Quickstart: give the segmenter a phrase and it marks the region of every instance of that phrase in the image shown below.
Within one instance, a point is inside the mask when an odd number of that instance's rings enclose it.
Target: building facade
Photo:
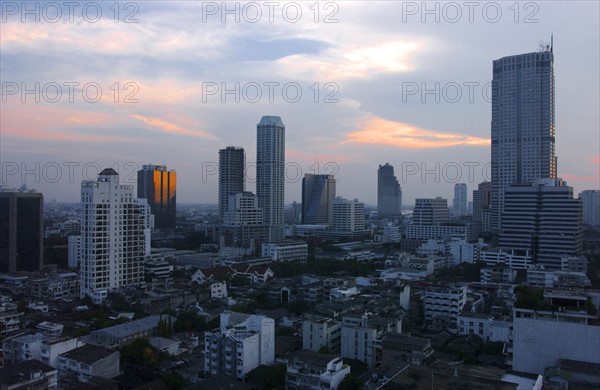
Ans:
[[[362,314],[348,314],[342,317],[341,346],[341,355],[345,358],[358,360],[363,362],[373,368],[378,360],[378,351],[376,345],[381,337],[387,333],[392,332],[401,332],[402,325],[401,320],[377,316],[373,316],[367,313]]]
[[[535,261],[551,269],[562,269],[562,256],[578,256],[582,250],[582,215],[581,200],[573,198],[573,190],[559,179],[539,179],[530,184],[510,186],[505,189],[504,204],[504,212],[501,218],[501,230],[499,238],[499,246],[505,248],[530,251]]]
[[[383,218],[397,217],[401,216],[402,204],[402,194],[400,185],[394,173],[394,167],[387,163],[384,165],[379,165],[378,172],[378,184],[377,188],[378,196],[378,215]]]
[[[327,348],[328,352],[339,352],[340,348],[342,323],[329,318],[318,316],[306,315],[302,324],[302,329],[303,349],[318,352],[323,348]]]
[[[257,154],[256,177],[256,190],[258,198],[259,206],[264,212],[264,223],[269,226],[269,242],[277,242],[283,239],[284,217],[285,162],[285,127],[279,116],[263,116],[257,127]]]
[[[434,316],[445,316],[455,318],[462,313],[462,310],[467,300],[467,286],[432,287],[426,287],[424,298],[424,313],[426,321],[431,321]]]
[[[478,184],[478,189],[473,191],[473,216],[472,220],[475,222],[480,222],[481,224],[482,231],[487,232],[491,230],[490,219],[491,221],[491,200],[492,182],[483,182]]]
[[[392,332],[383,336],[381,343],[382,353],[382,365],[389,367],[400,367],[409,364],[416,366],[420,366],[428,364],[432,359],[434,351],[431,345],[431,340],[399,333]]]
[[[583,212],[583,223],[589,225],[596,226],[600,225],[600,190],[586,190],[579,193],[579,198],[582,202]]]
[[[58,358],[58,363],[59,375],[67,375],[72,372],[80,382],[85,382],[92,377],[99,377],[109,379],[113,378],[121,374],[120,369],[120,352],[111,350],[105,348],[86,344],[62,354]]]
[[[119,184],[119,174],[110,167],[100,173],[96,181],[83,181],[81,185],[81,246],[80,297],[89,296],[99,304],[106,296],[107,292],[124,286],[139,285],[144,279],[144,262],[149,240],[149,227],[146,215],[145,201],[134,197],[133,186]]]
[[[429,226],[434,225],[438,225],[449,221],[449,214],[447,200],[440,197],[436,198],[419,198],[415,199],[415,205],[412,222],[413,225],[425,225]]]
[[[344,363],[343,359],[334,355],[328,354],[321,354],[310,351],[299,351],[292,354],[288,360],[286,372],[285,390],[336,390],[346,375],[350,374],[350,366]]]
[[[247,373],[260,365],[269,365],[274,362],[275,340],[275,329],[274,320],[264,316],[230,312],[225,312],[220,315],[220,328],[205,333],[205,371],[211,375],[225,374],[238,379],[243,379]]]
[[[146,199],[151,213],[154,217],[154,228],[158,230],[169,231],[174,231],[176,226],[176,192],[177,176],[174,170],[168,171],[166,165],[150,165],[143,165],[142,170],[138,171],[137,194],[137,198],[142,199]]]
[[[317,174],[305,174],[302,183],[302,224],[319,225],[330,225],[332,222],[332,211],[333,201],[336,196],[336,182],[333,175]]]
[[[513,370],[523,372],[543,375],[546,368],[554,367],[560,358],[591,363],[600,364],[600,328],[596,317],[588,314],[583,310],[570,310],[564,308],[560,311],[538,311],[529,309],[515,308],[513,318],[513,329],[508,350],[513,354],[509,357]],[[563,302],[569,297],[562,297]]]
[[[220,218],[224,218],[225,213],[229,211],[229,200],[231,195],[245,191],[245,163],[245,152],[243,148],[239,147],[230,146],[226,148],[219,150],[219,181],[218,188],[219,214]]]
[[[262,257],[269,257],[274,261],[288,261],[303,262],[307,260],[308,252],[308,244],[302,241],[285,240],[277,244],[271,243],[264,243],[262,246]]]
[[[557,178],[557,159],[555,153],[555,110],[554,59],[552,47],[550,46],[540,51],[506,57],[493,61],[491,138],[492,224],[493,230],[500,230],[501,215],[504,211],[504,190],[513,184],[526,183],[539,178]]]
[[[352,233],[365,230],[365,208],[364,203],[360,202],[356,199],[352,201],[341,197],[336,197],[333,202],[332,213],[332,219],[331,230],[335,231]]]
[[[44,236],[43,213],[43,195],[40,193],[20,191],[0,191],[0,272],[39,271],[43,269],[43,242]]]
[[[467,215],[467,185],[464,183],[456,183],[454,187],[453,209],[453,213],[455,217],[461,217]]]

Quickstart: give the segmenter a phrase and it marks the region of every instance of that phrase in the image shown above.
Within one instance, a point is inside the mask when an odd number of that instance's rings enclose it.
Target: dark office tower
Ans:
[[[245,191],[245,152],[243,148],[230,146],[226,148],[219,150],[219,187],[218,191],[219,207],[219,216],[222,220],[225,214],[229,209],[228,203],[230,195]]]
[[[521,184],[508,187],[505,191],[505,208],[501,220],[501,226],[502,230],[499,237],[499,246],[504,248],[529,250],[535,261],[550,269],[561,269],[561,258],[565,256],[575,256],[580,254],[582,250],[582,200],[573,198],[573,188],[569,187],[559,179],[540,179],[528,184]]]
[[[302,182],[302,224],[330,225],[332,221],[332,207],[336,194],[336,183],[333,175],[319,174],[306,174]]]
[[[0,272],[39,271],[43,266],[43,197],[42,193],[26,192],[0,192]]]
[[[473,191],[473,222],[481,222],[482,226],[482,231],[486,232],[490,230],[490,216],[491,196],[491,192],[492,186],[491,182],[483,182],[478,185],[478,189]]]
[[[257,127],[257,157],[256,190],[258,198],[259,206],[264,212],[264,223],[269,226],[269,242],[279,242],[283,239],[284,216],[285,158],[285,127],[279,116],[263,116]]]
[[[384,165],[379,165],[378,174],[378,212],[381,217],[397,217],[401,215],[402,199],[402,194],[399,183],[394,174],[394,167],[387,163]]]
[[[154,229],[162,231],[174,231],[176,226],[176,173],[174,170],[168,171],[166,165],[144,165],[142,170],[138,171],[138,181],[137,198],[147,199],[151,212],[154,217]]]
[[[501,216],[504,209],[504,190],[514,184],[529,183],[539,178],[557,178],[557,162],[555,154],[555,96],[552,46],[548,45],[538,52],[529,53],[501,58],[493,62],[491,144],[492,182],[492,229],[497,231],[500,227]]]

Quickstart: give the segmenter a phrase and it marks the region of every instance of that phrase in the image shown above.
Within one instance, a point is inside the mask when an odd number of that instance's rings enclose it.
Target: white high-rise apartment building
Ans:
[[[257,127],[257,155],[256,178],[256,193],[258,197],[259,207],[264,211],[264,223],[269,226],[269,242],[278,242],[283,239],[284,215],[285,158],[285,127],[279,116],[263,116]]]
[[[456,183],[454,187],[453,210],[454,216],[459,217],[467,215],[467,185],[464,183]]]
[[[259,225],[263,225],[263,210],[258,207],[258,200],[257,196],[250,192],[238,192],[229,196],[227,211],[223,213],[223,224],[229,226],[235,226],[250,225],[254,226]]]
[[[550,45],[540,51],[501,58],[493,62],[491,145],[492,192],[492,230],[499,230],[501,217],[504,210],[504,190],[511,185],[530,182],[539,178],[557,178],[557,161],[555,153],[555,96],[552,46]]]
[[[274,363],[275,339],[275,331],[274,320],[265,316],[231,312],[225,312],[220,314],[220,328],[205,333],[205,371],[211,375],[215,375],[223,373],[234,378],[242,379],[249,372],[260,365],[269,365]]]
[[[100,173],[96,181],[82,181],[81,186],[81,204],[82,208],[81,223],[80,254],[81,265],[80,270],[80,297],[89,296],[99,304],[106,296],[108,292],[123,286],[136,285],[143,281],[144,273],[144,262],[147,252],[150,234],[149,209],[144,199],[136,199],[132,185],[123,185],[119,183],[119,175],[113,168],[107,168]]]

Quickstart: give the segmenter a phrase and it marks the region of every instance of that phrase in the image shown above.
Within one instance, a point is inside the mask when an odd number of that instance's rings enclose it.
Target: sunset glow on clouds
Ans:
[[[487,147],[491,144],[489,139],[459,134],[452,134],[423,129],[404,123],[391,121],[380,118],[373,118],[362,124],[358,131],[347,133],[347,139],[343,143],[371,144],[410,149],[445,148],[459,146],[483,146]]]
[[[138,120],[151,127],[170,134],[182,135],[196,137],[211,140],[216,140],[216,137],[203,131],[199,130],[192,130],[182,127],[177,124],[166,121],[159,118],[155,118],[147,117],[140,115],[130,115],[131,118]]]
[[[336,176],[341,189],[346,184],[354,193],[340,195],[372,202],[376,199],[371,186],[351,186],[355,181],[371,182],[378,165],[387,161],[399,168],[404,160],[428,163],[433,159],[451,162],[463,157],[459,148],[469,147],[469,159],[489,163],[490,103],[477,97],[474,102],[427,104],[417,95],[404,102],[401,84],[478,82],[482,87],[492,79],[492,61],[503,56],[537,50],[538,41],[555,31],[557,69],[557,152],[560,172],[576,172],[569,185],[589,186],[598,170],[598,95],[592,90],[579,87],[576,80],[583,75],[590,85],[598,85],[598,22],[598,4],[563,5],[561,1],[540,3],[540,23],[525,25],[507,17],[493,26],[480,19],[473,23],[423,23],[417,14],[407,22],[402,21],[401,8],[396,2],[337,2],[336,23],[322,23],[331,10],[323,7],[316,23],[309,2],[303,2],[303,19],[294,24],[281,19],[282,2],[273,24],[266,19],[266,10],[260,23],[234,22],[233,16],[223,23],[219,14],[203,22],[201,2],[139,2],[138,23],[115,23],[109,2],[100,2],[105,16],[96,23],[85,23],[78,7],[74,22],[22,22],[19,14],[0,24],[1,82],[31,83],[95,82],[102,86],[102,95],[97,103],[84,102],[78,89],[75,102],[42,103],[22,104],[20,94],[8,96],[9,103],[2,103],[0,119],[0,156],[3,161],[29,161],[38,155],[64,162],[101,155],[101,164],[128,156],[141,164],[151,161],[179,170],[178,198],[185,202],[215,202],[216,183],[199,183],[198,169],[204,161],[216,162],[219,149],[230,145],[244,147],[250,159],[256,152],[256,125],[263,115],[280,115],[286,126],[286,156],[309,172],[313,163],[337,162],[340,168]],[[272,102],[265,98],[256,103],[216,93],[205,100],[207,81],[220,87],[251,83],[297,83],[302,86],[302,101],[291,103],[282,98],[281,88]],[[36,186],[59,199],[78,199],[77,182],[72,186]],[[406,199],[427,195],[439,187],[403,186]],[[299,199],[299,183],[286,186],[286,203]],[[326,82],[335,85],[335,103],[324,103]],[[576,28],[563,21],[566,16],[578,21]],[[125,86],[133,82],[136,88],[134,96]],[[309,87],[319,85],[318,99]],[[450,184],[437,194],[452,190]],[[112,88],[118,82],[118,97]],[[15,152],[30,151],[31,156]]]
[[[277,61],[276,65],[281,68],[280,73],[295,76],[302,79],[341,80],[351,78],[371,78],[381,73],[392,73],[407,72],[413,70],[414,66],[411,61],[413,54],[422,48],[422,44],[412,41],[385,41],[370,45],[329,49],[324,53],[313,55],[298,54],[285,57]]]

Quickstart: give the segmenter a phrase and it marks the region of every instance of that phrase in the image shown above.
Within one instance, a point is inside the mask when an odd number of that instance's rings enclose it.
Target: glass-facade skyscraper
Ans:
[[[491,145],[492,189],[492,230],[499,230],[501,217],[504,207],[504,190],[513,184],[528,183],[540,178],[557,178],[557,160],[555,154],[555,114],[554,59],[552,47],[548,46],[541,51],[501,58],[493,62]]]
[[[336,183],[333,175],[321,174],[305,174],[302,183],[302,223],[307,224],[330,225],[332,222],[332,209],[333,201],[336,196]]]
[[[167,231],[174,231],[176,226],[176,173],[174,170],[168,171],[166,165],[153,165],[144,165],[142,170],[138,171],[137,192],[137,197],[146,199],[154,218],[154,228],[158,230]]]

